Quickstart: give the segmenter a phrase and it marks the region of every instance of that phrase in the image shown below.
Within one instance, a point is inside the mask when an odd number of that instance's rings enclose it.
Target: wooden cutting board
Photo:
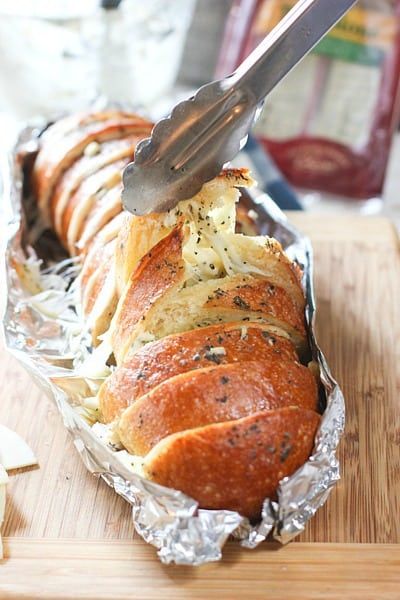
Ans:
[[[0,421],[20,433],[36,452],[41,467],[11,474],[3,533],[6,559],[0,563],[0,598],[59,599],[81,598],[118,599],[126,598],[279,599],[290,600],[335,599],[400,599],[400,277],[399,241],[393,226],[383,218],[333,217],[292,214],[291,219],[312,238],[315,252],[315,276],[318,308],[317,325],[318,338],[334,374],[343,387],[347,408],[346,432],[340,447],[342,478],[325,505],[295,542],[283,548],[275,544],[264,544],[255,551],[246,551],[233,542],[226,545],[222,562],[196,568],[161,565],[154,549],[134,535],[129,506],[101,481],[88,474],[78,456],[55,408],[35,386],[15,360],[3,351],[1,355],[0,392]]]

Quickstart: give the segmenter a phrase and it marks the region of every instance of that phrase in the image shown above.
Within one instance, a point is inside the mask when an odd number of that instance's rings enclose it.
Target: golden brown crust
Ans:
[[[235,363],[205,368],[181,374],[165,381],[140,398],[122,413],[118,423],[118,431],[119,437],[126,449],[133,454],[144,456],[162,439],[174,433],[214,423],[239,419],[259,412],[291,406],[315,410],[317,406],[317,388],[314,376],[307,368],[295,362],[286,360],[281,357],[271,356],[263,360]]]
[[[238,420],[215,424],[174,434],[159,442],[144,459],[144,471],[148,478],[159,484],[180,490],[197,500],[202,508],[234,510],[252,519],[259,518],[264,498],[276,499],[278,483],[283,477],[291,475],[306,461],[312,450],[315,434],[320,418],[314,411],[291,407],[257,414]]]
[[[91,277],[101,264],[104,259],[104,253],[108,254],[106,247],[110,245],[109,241],[105,246],[103,245],[98,246],[94,251],[89,253],[85,259],[83,267],[80,273],[80,289],[81,295],[83,298],[85,291],[86,287]]]
[[[41,136],[41,148],[51,143],[59,141],[74,132],[78,132],[94,123],[99,123],[113,119],[124,118],[130,118],[135,117],[139,119],[142,118],[129,112],[125,112],[119,109],[106,109],[102,111],[82,111],[62,118],[58,120],[45,129]]]
[[[221,179],[225,180],[228,179],[234,180],[235,185],[240,186],[242,183],[244,187],[249,187],[249,180],[251,181],[250,185],[252,185],[253,181],[251,177],[249,169],[245,167],[231,167],[229,168],[222,169],[220,173],[218,174],[217,179]]]
[[[161,383],[177,375],[198,369],[202,369],[218,364],[225,364],[267,359],[272,356],[283,357],[288,360],[297,361],[297,354],[291,342],[272,331],[265,325],[250,324],[246,327],[241,323],[226,323],[193,330],[178,334],[168,336],[146,345],[134,353],[128,354],[122,365],[102,384],[98,395],[101,415],[103,422],[111,422],[136,399],[145,394]],[[223,347],[224,354],[216,354],[211,350],[216,347]]]
[[[199,283],[195,285],[185,287],[183,279],[179,286],[175,281],[171,283],[171,293],[167,296],[157,299],[149,311],[138,332],[132,332],[131,339],[131,345],[137,350],[136,336],[144,333],[152,339],[157,339],[168,335],[218,323],[237,321],[242,321],[244,325],[251,323],[267,324],[277,328],[289,337],[302,356],[307,342],[302,321],[298,329],[285,320],[284,315],[280,315],[279,297],[273,299],[272,305],[274,310],[265,303],[256,310],[249,310],[243,303],[233,301],[237,297],[237,286],[250,286],[248,291],[252,296],[255,307],[259,279],[249,275],[238,274],[233,276]],[[233,289],[235,292],[229,305],[224,301],[224,293],[229,294]],[[214,306],[206,306],[211,298]],[[291,317],[296,317],[299,313],[295,312]],[[268,280],[265,285],[271,285]],[[256,290],[253,294],[253,285]]]
[[[139,321],[146,319],[146,314],[155,301],[176,285],[183,279],[185,270],[182,255],[183,230],[179,225],[165,238],[160,241],[140,262],[137,268],[130,278],[120,302],[113,321],[112,334],[112,345],[117,364],[121,363],[130,346],[132,336]]]
[[[301,336],[305,336],[305,332],[304,313],[301,307],[297,306],[293,300],[285,290],[275,285],[266,279],[256,278],[248,276],[243,276],[237,285],[229,289],[217,289],[214,293],[210,295],[205,305],[205,309],[222,308],[228,308],[232,310],[243,310],[262,315],[268,314],[278,321],[284,322],[297,331]]]
[[[243,258],[247,265],[251,265],[252,273],[260,273],[273,284],[284,289],[301,310],[304,310],[305,301],[301,281],[301,272],[298,266],[290,260],[283,250],[281,245],[276,239],[264,236],[256,237],[234,234],[232,234],[226,238],[229,256],[229,246],[232,245],[234,254],[238,254]]]
[[[117,288],[121,294],[137,264],[147,253],[172,231],[173,227],[169,227],[164,225],[160,215],[153,214],[137,217],[127,213],[119,234],[116,250],[116,262]]]

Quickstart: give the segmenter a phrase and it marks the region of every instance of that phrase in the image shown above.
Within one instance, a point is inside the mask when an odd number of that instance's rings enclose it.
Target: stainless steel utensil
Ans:
[[[204,183],[217,175],[225,163],[233,159],[243,145],[265,97],[277,84],[313,47],[330,28],[337,22],[356,0],[300,0],[285,17],[264,39],[230,77],[205,85],[191,98],[178,104],[169,117],[158,122],[153,129],[152,136],[139,144],[136,150],[135,161],[127,166],[124,172],[123,202],[126,209],[137,215],[164,211],[173,207],[181,200],[189,198],[196,194]]]

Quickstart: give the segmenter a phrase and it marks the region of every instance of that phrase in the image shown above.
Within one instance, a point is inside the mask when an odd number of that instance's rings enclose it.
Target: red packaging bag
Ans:
[[[254,131],[286,177],[296,186],[361,200],[379,197],[382,191],[392,136],[398,122],[400,103],[400,0],[361,0],[338,23],[313,50],[269,95]],[[297,0],[241,0],[234,3],[227,25],[217,70],[219,78],[229,74],[294,5]]]

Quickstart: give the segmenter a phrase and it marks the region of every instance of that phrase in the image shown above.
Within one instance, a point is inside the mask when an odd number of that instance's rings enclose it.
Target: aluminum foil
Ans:
[[[265,498],[261,521],[253,526],[246,518],[232,511],[198,509],[196,501],[178,491],[162,487],[133,474],[126,452],[106,443],[101,435],[101,425],[94,425],[90,418],[90,411],[81,406],[81,399],[98,387],[100,375],[87,373],[83,367],[90,358],[90,343],[85,340],[79,316],[72,307],[74,289],[71,283],[77,267],[70,261],[58,261],[51,267],[41,264],[35,250],[44,244],[40,228],[32,215],[33,206],[23,189],[22,150],[25,162],[35,150],[39,130],[30,128],[23,131],[12,153],[4,158],[1,166],[4,257],[3,289],[6,295],[3,327],[7,346],[33,377],[39,386],[56,403],[65,425],[72,435],[77,449],[89,471],[100,476],[131,505],[135,530],[148,542],[156,546],[161,562],[196,565],[221,559],[223,545],[231,534],[243,547],[254,548],[268,537],[285,544],[303,531],[308,521],[326,500],[333,486],[339,478],[339,467],[335,452],[344,427],[345,408],[342,392],[330,372],[325,359],[315,340],[314,329],[315,304],[313,289],[313,257],[310,241],[289,224],[285,216],[268,196],[247,194],[242,201],[258,215],[257,224],[261,233],[273,236],[279,240],[289,256],[298,262],[304,272],[303,283],[307,300],[306,315],[312,358],[318,364],[324,393],[322,404],[323,416],[316,436],[314,450],[308,461],[296,473],[280,482],[277,502]],[[80,351],[83,355],[80,366],[76,358]],[[28,245],[34,240],[35,251]]]

